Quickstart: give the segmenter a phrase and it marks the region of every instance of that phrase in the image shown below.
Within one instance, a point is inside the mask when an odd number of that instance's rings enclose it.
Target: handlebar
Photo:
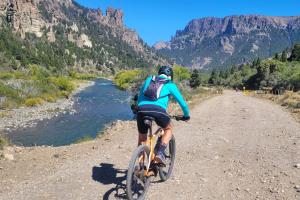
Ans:
[[[181,115],[177,115],[179,116],[170,116],[171,118],[176,120],[177,121],[187,121],[190,119],[188,118],[187,118]]]

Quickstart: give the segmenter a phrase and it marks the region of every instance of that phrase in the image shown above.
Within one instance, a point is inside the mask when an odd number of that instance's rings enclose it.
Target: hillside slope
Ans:
[[[182,65],[200,69],[206,69],[227,67],[233,64],[238,64],[251,61],[256,57],[264,58],[271,57],[275,53],[291,47],[297,42],[300,42],[300,17],[274,17],[254,15],[243,15],[239,16],[230,16],[222,18],[206,17],[208,18],[195,19],[189,22],[187,26],[182,30],[177,31],[175,36],[168,42],[159,42],[154,47],[161,53],[168,56],[178,63]]]
[[[9,67],[12,65],[16,68],[21,67],[27,64],[36,64],[43,65],[47,67],[64,68],[74,67],[78,69],[89,70],[96,70],[109,73],[121,69],[141,67],[166,63],[166,60],[157,55],[138,35],[136,32],[126,27],[123,22],[124,13],[120,10],[108,8],[105,15],[100,9],[88,9],[71,0],[62,1],[58,0],[35,0],[31,1],[17,0],[12,0],[12,4],[7,4],[7,1],[0,1],[0,17],[1,30],[0,49],[1,51],[0,58],[7,62],[2,62],[4,66]],[[10,28],[15,33],[11,36]]]
[[[295,121],[288,112],[283,111],[281,107],[262,100],[245,96],[239,93],[225,91],[224,95],[215,97],[196,106],[191,113],[192,120],[188,123],[180,122],[174,122],[177,150],[174,170],[171,179],[164,183],[152,183],[149,192],[148,199],[196,199],[241,199],[245,200],[262,199],[300,199],[299,184],[300,177],[299,168],[294,167],[296,163],[300,163],[300,124]],[[6,200],[67,199],[125,199],[124,189],[126,170],[133,151],[136,147],[137,132],[135,122],[121,124],[110,131],[109,135],[97,140],[81,144],[55,148],[50,147],[44,148],[15,149],[15,161],[9,161],[0,160],[0,199]]]

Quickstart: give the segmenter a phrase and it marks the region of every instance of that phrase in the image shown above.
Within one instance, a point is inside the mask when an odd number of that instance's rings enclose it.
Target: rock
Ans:
[[[269,188],[269,191],[272,193],[278,193],[278,189],[276,188],[271,189],[273,188]]]
[[[298,185],[297,185],[293,187],[295,188],[293,189],[300,189],[300,186]]]
[[[14,160],[14,158],[13,154],[4,153],[3,156],[5,159],[10,161]]]
[[[19,153],[22,152],[22,148],[20,147],[15,147],[15,151],[14,149],[15,153]]]
[[[294,165],[295,168],[299,168],[300,170],[300,163],[298,163]]]
[[[55,158],[59,158],[61,156],[58,154],[54,154],[53,157]]]

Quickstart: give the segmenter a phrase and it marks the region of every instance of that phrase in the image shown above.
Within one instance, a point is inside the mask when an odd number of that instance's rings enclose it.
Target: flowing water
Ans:
[[[24,129],[20,129],[10,133],[9,136],[10,140],[15,144],[27,146],[40,145],[49,145],[58,146],[71,144],[86,136],[91,137],[96,137],[99,132],[105,127],[105,125],[117,120],[125,120],[132,119],[132,115],[129,104],[129,93],[120,90],[113,85],[111,81],[103,79],[97,79],[95,85],[87,88],[75,96],[75,101],[74,108],[78,113],[73,114],[68,113],[59,115],[59,116],[49,120],[44,120],[37,123],[37,126]]]

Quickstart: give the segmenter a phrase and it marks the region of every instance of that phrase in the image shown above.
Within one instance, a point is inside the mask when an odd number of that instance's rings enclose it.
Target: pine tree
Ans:
[[[293,47],[290,59],[292,61],[300,61],[300,44],[297,44]]]
[[[285,50],[282,52],[281,59],[282,62],[286,62],[287,60],[287,52]]]
[[[256,61],[256,66],[259,66],[261,63],[261,61],[259,57],[258,57]]]
[[[201,82],[199,72],[198,70],[194,69],[191,75],[190,82],[189,80],[190,85],[192,88],[196,88],[200,86]]]
[[[279,60],[279,54],[277,52],[274,57],[275,60]]]
[[[209,85],[210,84],[216,85],[219,84],[220,79],[219,74],[219,72],[215,69],[213,69],[213,70],[210,77],[209,81]]]

